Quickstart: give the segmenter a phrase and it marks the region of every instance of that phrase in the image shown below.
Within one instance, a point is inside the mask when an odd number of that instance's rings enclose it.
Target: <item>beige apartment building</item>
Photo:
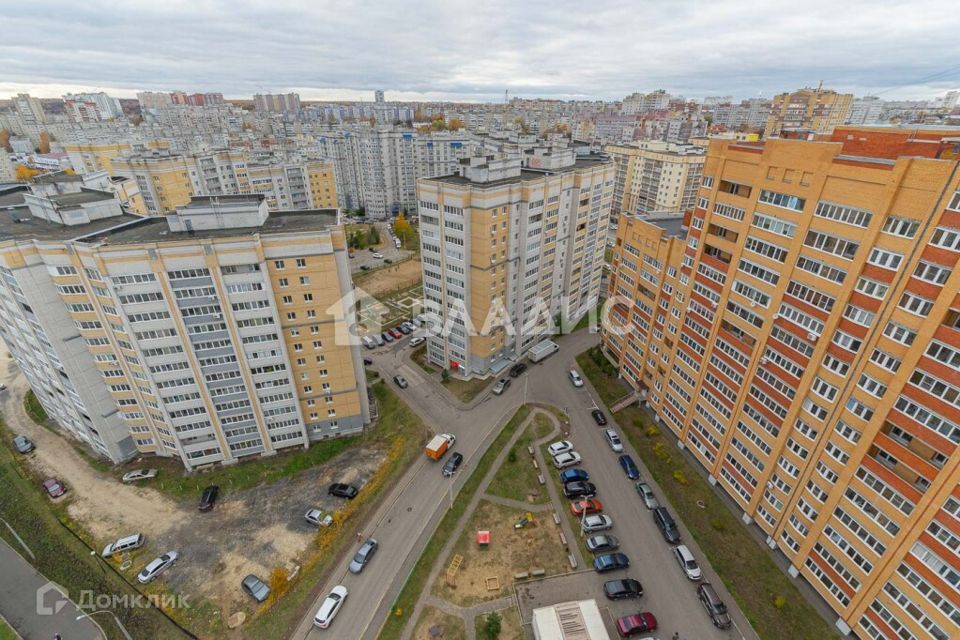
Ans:
[[[789,573],[808,581],[837,613],[837,628],[861,638],[960,638],[960,302],[960,167],[930,144],[915,145],[935,157],[903,156],[882,151],[901,148],[868,129],[857,129],[855,146],[877,153],[854,152],[843,135],[838,142],[770,140],[765,143],[711,142],[698,201],[687,229],[626,217],[618,232],[609,294],[620,296],[602,340],[606,350],[658,420],[709,473],[709,479],[737,503],[745,523],[754,523],[789,563]]]
[[[0,334],[43,406],[64,430],[114,463],[145,454],[179,458],[186,467],[232,463],[245,456],[271,455],[286,447],[307,447],[317,440],[359,432],[371,421],[366,385],[358,347],[336,337],[355,321],[353,305],[340,301],[352,291],[345,241],[336,209],[269,212],[262,196],[195,197],[166,217],[141,218],[124,214],[88,196],[89,205],[68,217],[50,212],[53,205],[73,206],[75,201],[40,203],[39,213],[0,221]]]
[[[819,87],[801,89],[793,92],[780,94],[774,97],[770,115],[764,133],[765,138],[784,137],[791,132],[797,131],[802,133],[831,134],[835,128],[844,124],[853,104],[854,98],[852,94],[840,94],[833,90]]]
[[[132,146],[128,143],[119,143],[72,142],[64,144],[64,150],[68,155],[72,166],[77,173],[82,174],[95,173],[103,171],[113,174],[113,161],[123,156],[132,154],[134,151]],[[165,141],[148,141],[143,147],[157,150],[167,148],[170,144]]]
[[[461,174],[421,179],[418,183],[420,231],[425,306],[438,313],[449,330],[427,340],[430,361],[468,377],[499,373],[549,334],[549,320],[561,314],[576,323],[599,299],[606,231],[613,188],[613,166],[608,157],[597,154],[576,154],[573,149],[530,149],[523,159],[478,157],[462,160]],[[506,319],[503,326],[493,327],[488,318]]]

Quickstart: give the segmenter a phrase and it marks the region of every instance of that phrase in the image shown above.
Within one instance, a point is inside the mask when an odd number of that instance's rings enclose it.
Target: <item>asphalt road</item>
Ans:
[[[562,349],[539,365],[534,364],[499,398],[488,393],[469,410],[461,410],[408,359],[407,339],[364,354],[374,359],[374,367],[388,380],[398,373],[406,377],[411,387],[398,391],[434,432],[451,432],[458,436],[456,448],[466,459],[455,479],[458,487],[466,480],[472,462],[483,453],[493,429],[504,422],[525,401],[545,402],[565,408],[571,418],[571,438],[583,457],[584,466],[599,489],[598,495],[615,524],[612,533],[618,536],[633,566],[626,574],[642,581],[646,592],[639,608],[654,612],[660,623],[659,636],[668,637],[675,631],[688,640],[707,638],[757,638],[682,523],[678,523],[684,540],[701,565],[706,579],[713,583],[731,611],[736,626],[727,632],[715,629],[696,598],[695,586],[681,573],[651,517],[618,464],[589,413],[597,396],[589,383],[581,389],[574,388],[566,377],[576,355],[599,341],[595,335],[583,332],[558,339]],[[423,456],[404,476],[371,520],[373,524],[361,534],[377,538],[381,548],[365,572],[359,576],[348,573],[349,556],[342,559],[293,637],[297,640],[308,638],[366,639],[375,638],[395,599],[450,500],[450,481],[441,477],[439,465]],[[326,594],[338,583],[348,588],[349,596],[329,630],[314,628],[312,618]],[[644,479],[650,479],[636,452],[627,444],[626,448],[640,467]],[[664,494],[651,482],[663,505]],[[616,576],[596,577],[598,583]],[[619,429],[612,419],[609,426]]]
[[[56,588],[48,588],[38,599],[38,590],[51,583],[3,541],[0,541],[0,613],[15,630],[26,640],[50,640],[57,632],[66,640],[99,640],[106,638],[98,626],[89,618],[75,619],[82,614],[75,604],[66,600]],[[48,608],[49,613],[40,616],[37,609],[40,604]]]

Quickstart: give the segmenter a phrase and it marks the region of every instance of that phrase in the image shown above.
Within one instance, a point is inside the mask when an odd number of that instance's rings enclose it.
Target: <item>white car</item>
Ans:
[[[320,628],[328,628],[337,614],[348,594],[347,589],[342,585],[336,585],[321,605],[314,619],[314,625]]]
[[[683,571],[688,578],[693,581],[699,581],[702,577],[702,572],[692,554],[685,545],[680,545],[671,549],[672,553]]]
[[[139,469],[128,472],[122,476],[122,481],[126,483],[134,482],[142,480],[151,479],[157,476],[159,470],[155,469]]]
[[[548,447],[548,451],[551,456],[556,456],[562,453],[574,450],[574,446],[572,442],[568,441],[559,441],[553,443]]]
[[[137,579],[142,584],[146,584],[152,581],[162,572],[172,565],[178,559],[178,552],[174,550],[166,553],[150,562],[138,575]]]
[[[315,526],[322,526],[326,527],[331,525],[333,521],[332,515],[328,514],[324,515],[321,509],[312,508],[305,513],[304,517],[307,522]]]
[[[595,514],[584,517],[582,524],[582,528],[584,532],[594,532],[606,530],[612,528],[613,524],[612,518],[604,514]]]
[[[554,466],[558,469],[562,469],[580,464],[582,458],[576,451],[569,451],[553,457]]]
[[[420,336],[415,336],[409,341],[409,345],[410,347],[414,347],[418,346],[424,342],[425,340],[426,339]]]
[[[613,452],[620,453],[624,451],[621,439],[616,431],[612,429],[605,429],[605,438]]]
[[[568,372],[568,376],[572,383],[574,387],[578,388],[583,387],[584,383],[580,375],[576,370],[571,370]]]
[[[378,252],[376,252],[372,254],[372,257],[375,259],[383,259],[384,257],[384,255]]]

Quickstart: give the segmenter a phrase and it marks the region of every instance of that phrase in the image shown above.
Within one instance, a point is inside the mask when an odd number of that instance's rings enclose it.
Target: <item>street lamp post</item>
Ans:
[[[75,619],[79,621],[84,618],[88,618],[92,619],[93,615],[104,613],[110,614],[114,619],[116,624],[127,640],[133,640],[132,636],[128,632],[122,624],[117,616],[111,611],[105,609],[103,610],[96,611],[89,613],[83,613]]]

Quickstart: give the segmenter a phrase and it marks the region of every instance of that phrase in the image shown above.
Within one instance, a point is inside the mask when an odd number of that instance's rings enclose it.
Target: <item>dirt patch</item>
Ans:
[[[412,259],[381,268],[371,273],[360,276],[355,276],[354,281],[357,287],[376,297],[395,293],[411,287],[419,283],[421,279],[421,265],[419,260]]]
[[[524,517],[524,512],[482,500],[469,520],[451,555],[444,559],[444,566],[432,588],[433,594],[461,606],[471,606],[481,602],[502,597],[510,593],[515,573],[541,568],[549,575],[565,572],[568,567],[566,552],[559,542],[559,529],[548,514],[533,514],[534,520],[524,528],[515,529],[514,524]],[[455,554],[462,554],[463,560],[456,577],[456,587],[446,585],[446,570]],[[476,541],[477,530],[490,530],[492,540],[487,548],[480,548]],[[488,588],[494,577],[499,585],[496,589]]]
[[[425,606],[423,610],[412,635],[413,640],[435,640],[439,638],[443,640],[462,640],[466,638],[466,632],[463,620],[457,616],[453,616],[433,607]],[[442,634],[435,636],[431,634],[431,628],[436,626]]]

